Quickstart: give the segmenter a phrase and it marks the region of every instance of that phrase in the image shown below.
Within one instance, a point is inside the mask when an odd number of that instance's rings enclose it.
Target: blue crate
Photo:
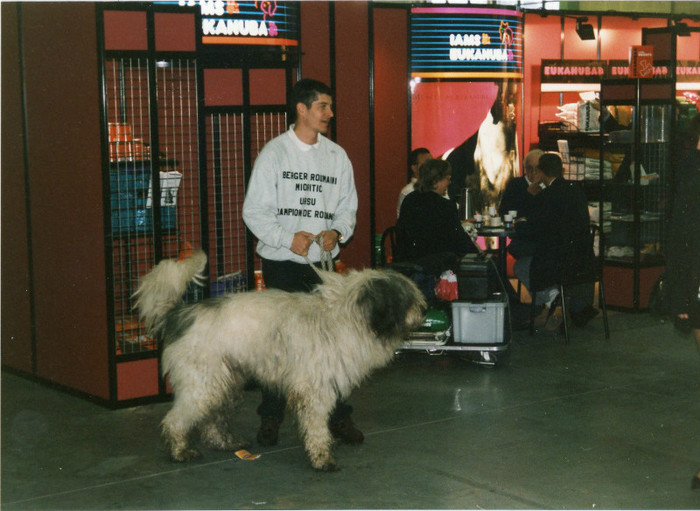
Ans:
[[[145,208],[143,209],[137,209],[136,212],[135,226],[138,231],[153,231],[153,214],[151,208]],[[177,222],[176,207],[172,206],[170,207],[161,207],[161,230],[172,229],[176,228]]]
[[[220,277],[214,282],[210,283],[210,296],[215,297],[235,292],[239,292],[247,290],[247,280],[244,274],[240,271]]]
[[[128,168],[110,171],[110,202],[112,221],[112,232],[118,234],[132,232],[149,232],[153,230],[152,210],[146,206],[151,177],[150,170],[139,168]],[[161,206],[161,229],[166,230],[176,229],[177,223],[176,206]]]
[[[153,229],[152,212],[151,208],[122,208],[120,209],[112,209],[112,232],[117,233],[140,232],[151,232]],[[177,225],[177,218],[176,207],[161,207],[161,230],[167,230],[175,229]]]
[[[110,173],[110,190],[112,195],[121,195],[126,194],[136,196],[145,196],[148,191],[151,176],[150,172],[142,170],[121,170],[117,171],[113,170]]]

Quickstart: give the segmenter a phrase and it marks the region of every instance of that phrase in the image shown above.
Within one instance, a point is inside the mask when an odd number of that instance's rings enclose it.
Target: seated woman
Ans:
[[[443,197],[451,179],[451,166],[449,162],[437,158],[426,162],[420,167],[415,189],[403,200],[396,228],[397,248],[394,261],[400,264],[405,262],[414,263],[420,266],[427,275],[410,275],[426,296],[429,304],[433,305],[431,298],[434,293],[434,283],[432,279],[448,269],[457,269],[460,260],[465,254],[479,251],[461,224],[455,203]],[[510,309],[515,329],[527,328],[529,324],[529,306],[521,305],[516,291],[509,285],[506,290],[510,303]]]
[[[409,261],[418,263],[438,273],[454,265],[465,253],[477,251],[470,238],[461,225],[455,203],[443,197],[451,180],[451,166],[449,162],[438,159],[432,159],[425,162],[420,168],[414,191],[409,194],[402,203],[396,228],[397,242],[397,253],[395,258],[397,262]]]

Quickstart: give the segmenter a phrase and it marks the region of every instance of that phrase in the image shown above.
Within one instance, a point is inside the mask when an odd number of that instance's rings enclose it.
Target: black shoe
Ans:
[[[351,445],[356,445],[361,444],[364,440],[364,435],[355,425],[349,416],[341,420],[332,422],[328,426],[333,437],[346,444]]]
[[[572,312],[570,313],[573,324],[577,327],[581,328],[585,327],[587,323],[598,315],[599,311],[593,307],[589,305],[581,311],[577,312]]]
[[[525,320],[516,321],[518,322],[514,321],[512,323],[512,327],[514,331],[521,331],[528,330],[530,326],[530,319],[523,319]]]
[[[262,419],[260,428],[257,435],[258,444],[262,446],[275,446],[278,442],[278,435],[281,422],[279,419],[272,417],[263,417]]]

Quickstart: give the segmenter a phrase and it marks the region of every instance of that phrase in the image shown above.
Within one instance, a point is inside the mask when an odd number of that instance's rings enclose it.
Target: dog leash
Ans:
[[[321,247],[321,257],[320,261],[322,270],[330,272],[334,272],[335,268],[331,251],[327,251],[323,250],[322,246],[323,240],[323,236],[319,234],[319,235],[312,239],[316,243]],[[317,270],[316,266],[310,260],[308,256],[304,256],[307,263],[315,270]]]

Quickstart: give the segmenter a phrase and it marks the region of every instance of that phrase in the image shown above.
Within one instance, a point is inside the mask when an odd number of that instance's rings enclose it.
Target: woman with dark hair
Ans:
[[[451,166],[449,162],[439,159],[433,159],[425,162],[420,168],[414,191],[407,196],[401,206],[397,227],[397,261],[419,261],[429,256],[440,254],[453,254],[455,261],[468,252],[476,251],[468,235],[461,225],[455,203],[443,197],[451,181]]]

